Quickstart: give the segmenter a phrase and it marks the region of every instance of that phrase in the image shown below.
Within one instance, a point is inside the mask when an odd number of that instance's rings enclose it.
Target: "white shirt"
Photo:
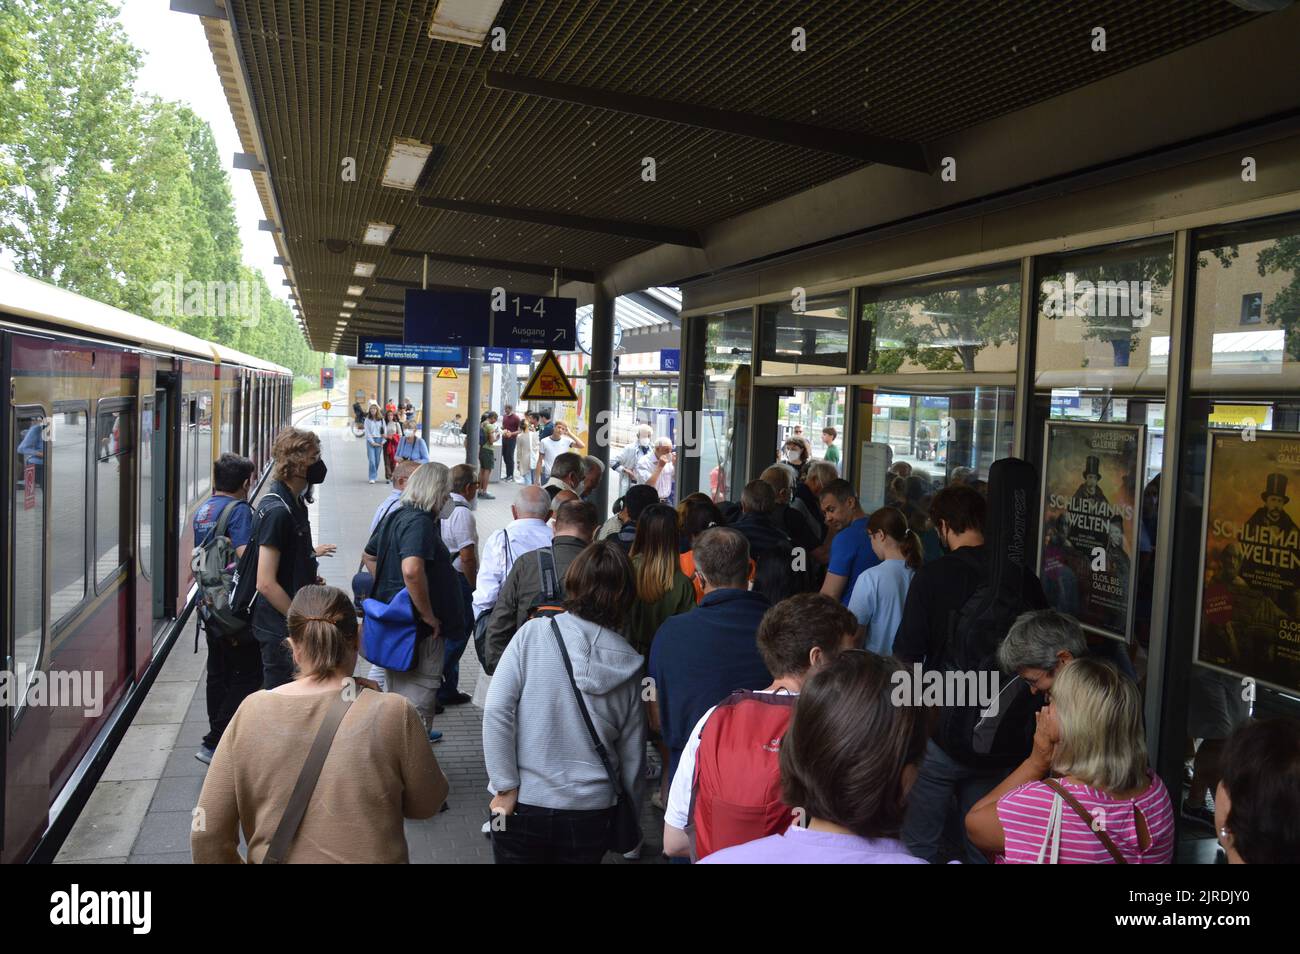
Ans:
[[[548,474],[552,467],[555,459],[559,454],[567,452],[573,446],[573,439],[567,436],[561,436],[557,439],[553,439],[554,435],[540,441],[540,453],[544,460],[544,469]]]
[[[554,530],[544,521],[537,518],[523,518],[512,521],[504,530],[491,535],[483,548],[477,580],[477,586],[473,595],[473,612],[475,619],[494,605],[501,586],[511,567],[522,555],[551,543]],[[509,541],[509,559],[507,553],[506,537]]]
[[[460,556],[460,551],[467,546],[477,546],[477,537],[476,520],[467,500],[460,494],[450,493],[451,501],[457,501],[464,505],[453,507],[449,504],[444,513],[448,513],[440,522],[440,529],[443,542],[453,556],[453,568],[463,573],[463,562]]]
[[[665,823],[685,832],[690,823],[690,809],[696,759],[702,733],[706,723],[717,707],[717,705],[709,708],[694,727],[679,761],[677,770],[672,780],[668,800],[665,807]],[[764,693],[771,693],[771,690],[758,690]]]
[[[372,534],[374,530],[385,516],[400,505],[401,491],[394,489],[386,499],[377,507],[370,526],[370,531]]]
[[[674,466],[669,460],[664,466],[653,486],[661,499],[667,498],[672,494]],[[639,482],[649,484],[651,476],[658,464],[658,457],[651,453],[640,458],[637,462],[636,469]]]

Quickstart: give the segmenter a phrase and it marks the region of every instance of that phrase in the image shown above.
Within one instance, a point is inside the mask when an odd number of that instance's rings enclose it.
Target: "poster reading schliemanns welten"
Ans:
[[[1236,430],[1210,432],[1205,496],[1200,605],[1196,660],[1283,689],[1300,690],[1300,533],[1291,496],[1300,485],[1300,436]]]
[[[1075,616],[1087,631],[1122,640],[1131,639],[1138,532],[1139,480],[1143,457],[1144,428],[1140,425],[1050,421],[1046,424],[1039,575],[1050,603],[1060,611]]]

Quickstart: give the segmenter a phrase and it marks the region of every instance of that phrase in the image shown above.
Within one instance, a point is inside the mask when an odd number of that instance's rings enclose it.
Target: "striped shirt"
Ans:
[[[1174,844],[1174,817],[1170,797],[1161,780],[1148,769],[1150,784],[1145,792],[1131,800],[1117,800],[1096,789],[1072,780],[1057,779],[1105,828],[1106,832],[1129,864],[1166,864],[1171,862]],[[996,859],[998,863],[1036,863],[1047,835],[1055,792],[1042,781],[1033,781],[1001,796],[997,803],[997,814],[1005,834],[1005,853]],[[1062,803],[1058,861],[1062,864],[1114,864],[1113,859],[1097,834],[1068,804]],[[1146,850],[1140,849],[1134,809],[1141,811],[1150,834],[1150,844]],[[1044,864],[1050,861],[1051,845],[1044,853]]]

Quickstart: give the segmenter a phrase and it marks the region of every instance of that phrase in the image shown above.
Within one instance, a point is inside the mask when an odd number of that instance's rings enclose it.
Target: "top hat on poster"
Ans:
[[[1099,457],[1093,456],[1088,456],[1086,460],[1086,465],[1083,471],[1083,475],[1086,479],[1089,475],[1095,476],[1100,480],[1100,462]]]
[[[1268,474],[1266,481],[1266,488],[1261,494],[1261,499],[1266,502],[1268,497],[1273,496],[1277,496],[1282,498],[1284,504],[1289,503],[1290,498],[1286,495],[1288,479],[1286,475],[1279,473]]]

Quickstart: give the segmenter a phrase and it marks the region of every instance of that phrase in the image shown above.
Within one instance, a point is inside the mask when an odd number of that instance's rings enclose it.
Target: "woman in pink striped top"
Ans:
[[[965,821],[970,840],[1001,863],[1111,864],[1165,864],[1171,861],[1174,844],[1174,819],[1170,797],[1161,780],[1148,768],[1140,695],[1135,685],[1106,661],[1083,657],[1062,667],[1053,684],[1050,704],[1039,713],[1032,754],[996,788],[972,808]]]

